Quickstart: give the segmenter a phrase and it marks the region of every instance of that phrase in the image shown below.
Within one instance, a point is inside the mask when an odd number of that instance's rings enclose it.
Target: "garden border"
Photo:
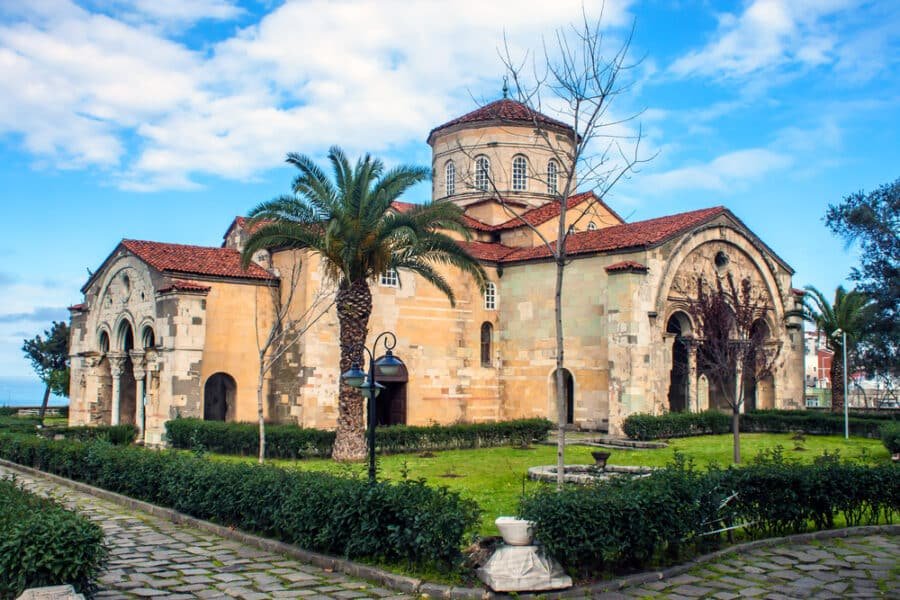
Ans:
[[[27,474],[43,478],[125,507],[140,510],[175,523],[183,523],[211,533],[267,551],[279,553],[324,569],[329,569],[371,581],[405,593],[422,594],[437,598],[462,599],[484,599],[512,597],[481,588],[454,587],[396,574],[376,567],[301,549],[296,546],[265,538],[189,516],[179,512],[6,460],[0,458],[0,466]],[[878,533],[900,536],[900,524],[892,524],[833,529],[752,541],[732,546],[697,557],[685,563],[656,571],[648,571],[588,585],[578,586],[559,592],[528,594],[517,594],[519,598],[543,598],[547,599],[581,597],[590,594],[616,591],[678,576],[696,567],[729,555],[740,555],[756,549],[787,543],[800,543],[815,540],[852,537]]]

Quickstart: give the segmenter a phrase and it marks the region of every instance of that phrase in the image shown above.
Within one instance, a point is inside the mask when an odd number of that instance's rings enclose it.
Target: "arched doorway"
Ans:
[[[566,423],[570,425],[574,424],[574,380],[570,370],[563,368],[563,375],[564,396],[566,404]],[[556,383],[556,376],[557,372],[555,369],[551,376],[550,383],[551,397],[555,397]]]
[[[203,420],[213,420],[224,421],[233,416],[236,408],[236,382],[231,376],[225,373],[217,373],[209,377],[204,387]]]
[[[392,375],[383,374],[380,370],[376,371],[376,381],[385,387],[377,397],[375,405],[376,413],[375,425],[380,426],[401,425],[407,423],[407,392],[408,372],[405,365],[401,365],[397,373]]]
[[[744,381],[744,410],[749,411],[768,408],[774,408],[774,379],[771,373],[764,373],[758,380],[755,376],[760,367],[759,363],[765,360],[762,356],[753,355],[747,357],[744,370],[745,374]],[[764,319],[760,318],[753,322],[749,331],[753,346],[759,350],[770,338],[770,328]]]
[[[670,373],[670,381],[668,393],[669,411],[674,412],[681,412],[687,410],[689,403],[688,392],[690,383],[689,376],[689,346],[686,339],[691,332],[690,320],[684,312],[678,311],[670,316],[666,328],[666,333],[673,337],[672,348],[672,365]]]
[[[133,362],[129,353],[134,349],[134,335],[131,325],[127,320],[123,320],[120,324],[117,331],[117,348],[124,353],[125,358],[120,378],[119,397],[119,423],[125,425],[137,425],[137,390]]]

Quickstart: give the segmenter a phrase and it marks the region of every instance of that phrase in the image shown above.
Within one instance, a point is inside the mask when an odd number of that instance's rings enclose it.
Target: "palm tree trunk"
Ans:
[[[340,373],[346,372],[354,363],[364,369],[364,347],[367,335],[367,327],[372,308],[372,297],[367,281],[363,279],[347,284],[342,284],[336,296],[337,315],[339,320],[341,352],[340,361]],[[363,398],[358,390],[347,385],[340,381],[339,410],[335,443],[332,456],[334,460],[342,461],[361,460],[366,457],[366,448]]]
[[[842,348],[839,347],[835,349],[832,359],[830,371],[832,398],[832,412],[842,413],[845,401],[844,394],[844,379],[846,375],[843,371],[843,361]]]

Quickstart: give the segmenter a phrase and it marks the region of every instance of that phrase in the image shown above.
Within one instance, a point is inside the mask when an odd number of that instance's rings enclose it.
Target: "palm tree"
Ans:
[[[341,351],[340,370],[344,373],[353,363],[361,365],[373,301],[368,282],[390,270],[402,269],[415,273],[442,291],[455,306],[455,296],[448,282],[437,268],[450,265],[470,274],[481,288],[485,286],[486,276],[482,266],[445,232],[455,232],[467,238],[468,234],[462,222],[462,210],[454,204],[444,202],[419,205],[401,213],[391,209],[391,203],[412,186],[431,177],[429,168],[402,165],[386,171],[381,161],[367,154],[352,167],[339,147],[332,147],[327,155],[333,170],[332,180],[306,155],[288,153],[287,162],[300,170],[292,185],[293,193],[260,204],[251,211],[251,222],[259,227],[251,234],[243,251],[243,261],[246,266],[257,250],[271,248],[303,248],[320,256],[327,273],[337,284],[336,307],[339,322]],[[333,458],[337,460],[358,460],[366,456],[362,397],[359,391],[341,382],[339,397],[339,412]]]
[[[844,351],[842,331],[846,333],[848,352],[861,338],[864,333],[871,310],[870,298],[862,292],[853,289],[848,292],[841,286],[837,287],[833,304],[829,302],[822,292],[812,286],[806,286],[802,309],[793,313],[816,325],[817,330],[824,334],[827,348],[835,352],[831,362],[830,375],[832,394],[832,411],[843,411],[844,401],[844,378],[849,375],[844,373],[842,356]]]

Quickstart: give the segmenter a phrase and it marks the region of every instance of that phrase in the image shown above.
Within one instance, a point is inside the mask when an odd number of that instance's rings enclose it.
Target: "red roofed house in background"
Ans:
[[[442,269],[459,299],[454,309],[438,291],[406,272],[387,273],[372,284],[374,309],[369,330],[397,332],[396,352],[407,370],[389,379],[377,403],[379,424],[504,420],[523,417],[555,417],[553,298],[555,264],[541,238],[555,240],[560,209],[557,191],[565,187],[553,150],[534,141],[538,128],[563,151],[573,143],[575,133],[565,124],[506,97],[434,128],[427,138],[432,149],[433,201],[455,203],[464,209],[471,239],[458,242],[484,264],[491,280],[484,294],[452,269]],[[585,191],[567,200],[568,252],[572,260],[565,273],[564,315],[568,418],[573,427],[620,433],[622,420],[631,413],[697,410],[722,406],[718,394],[697,370],[692,348],[693,325],[684,302],[698,276],[746,275],[767,297],[766,332],[782,348],[775,375],[755,383],[747,407],[800,407],[804,399],[802,331],[798,322],[785,322],[784,314],[797,306],[791,268],[725,207],[717,206],[628,224],[602,200]],[[272,293],[287,293],[279,276],[301,260],[299,312],[325,282],[316,258],[297,250],[277,249],[259,253],[248,270],[240,267],[240,252],[250,231],[247,220],[237,216],[227,228],[222,247],[202,247],[124,239],[84,285],[84,302],[72,307],[72,367],[70,420],[72,424],[135,423],[147,444],[161,444],[165,421],[180,415],[211,419],[249,421],[255,417],[256,338],[271,318]],[[336,318],[329,314],[302,338],[266,381],[267,419],[333,429],[337,416],[339,350]],[[412,205],[398,201],[393,208],[405,213]]]

